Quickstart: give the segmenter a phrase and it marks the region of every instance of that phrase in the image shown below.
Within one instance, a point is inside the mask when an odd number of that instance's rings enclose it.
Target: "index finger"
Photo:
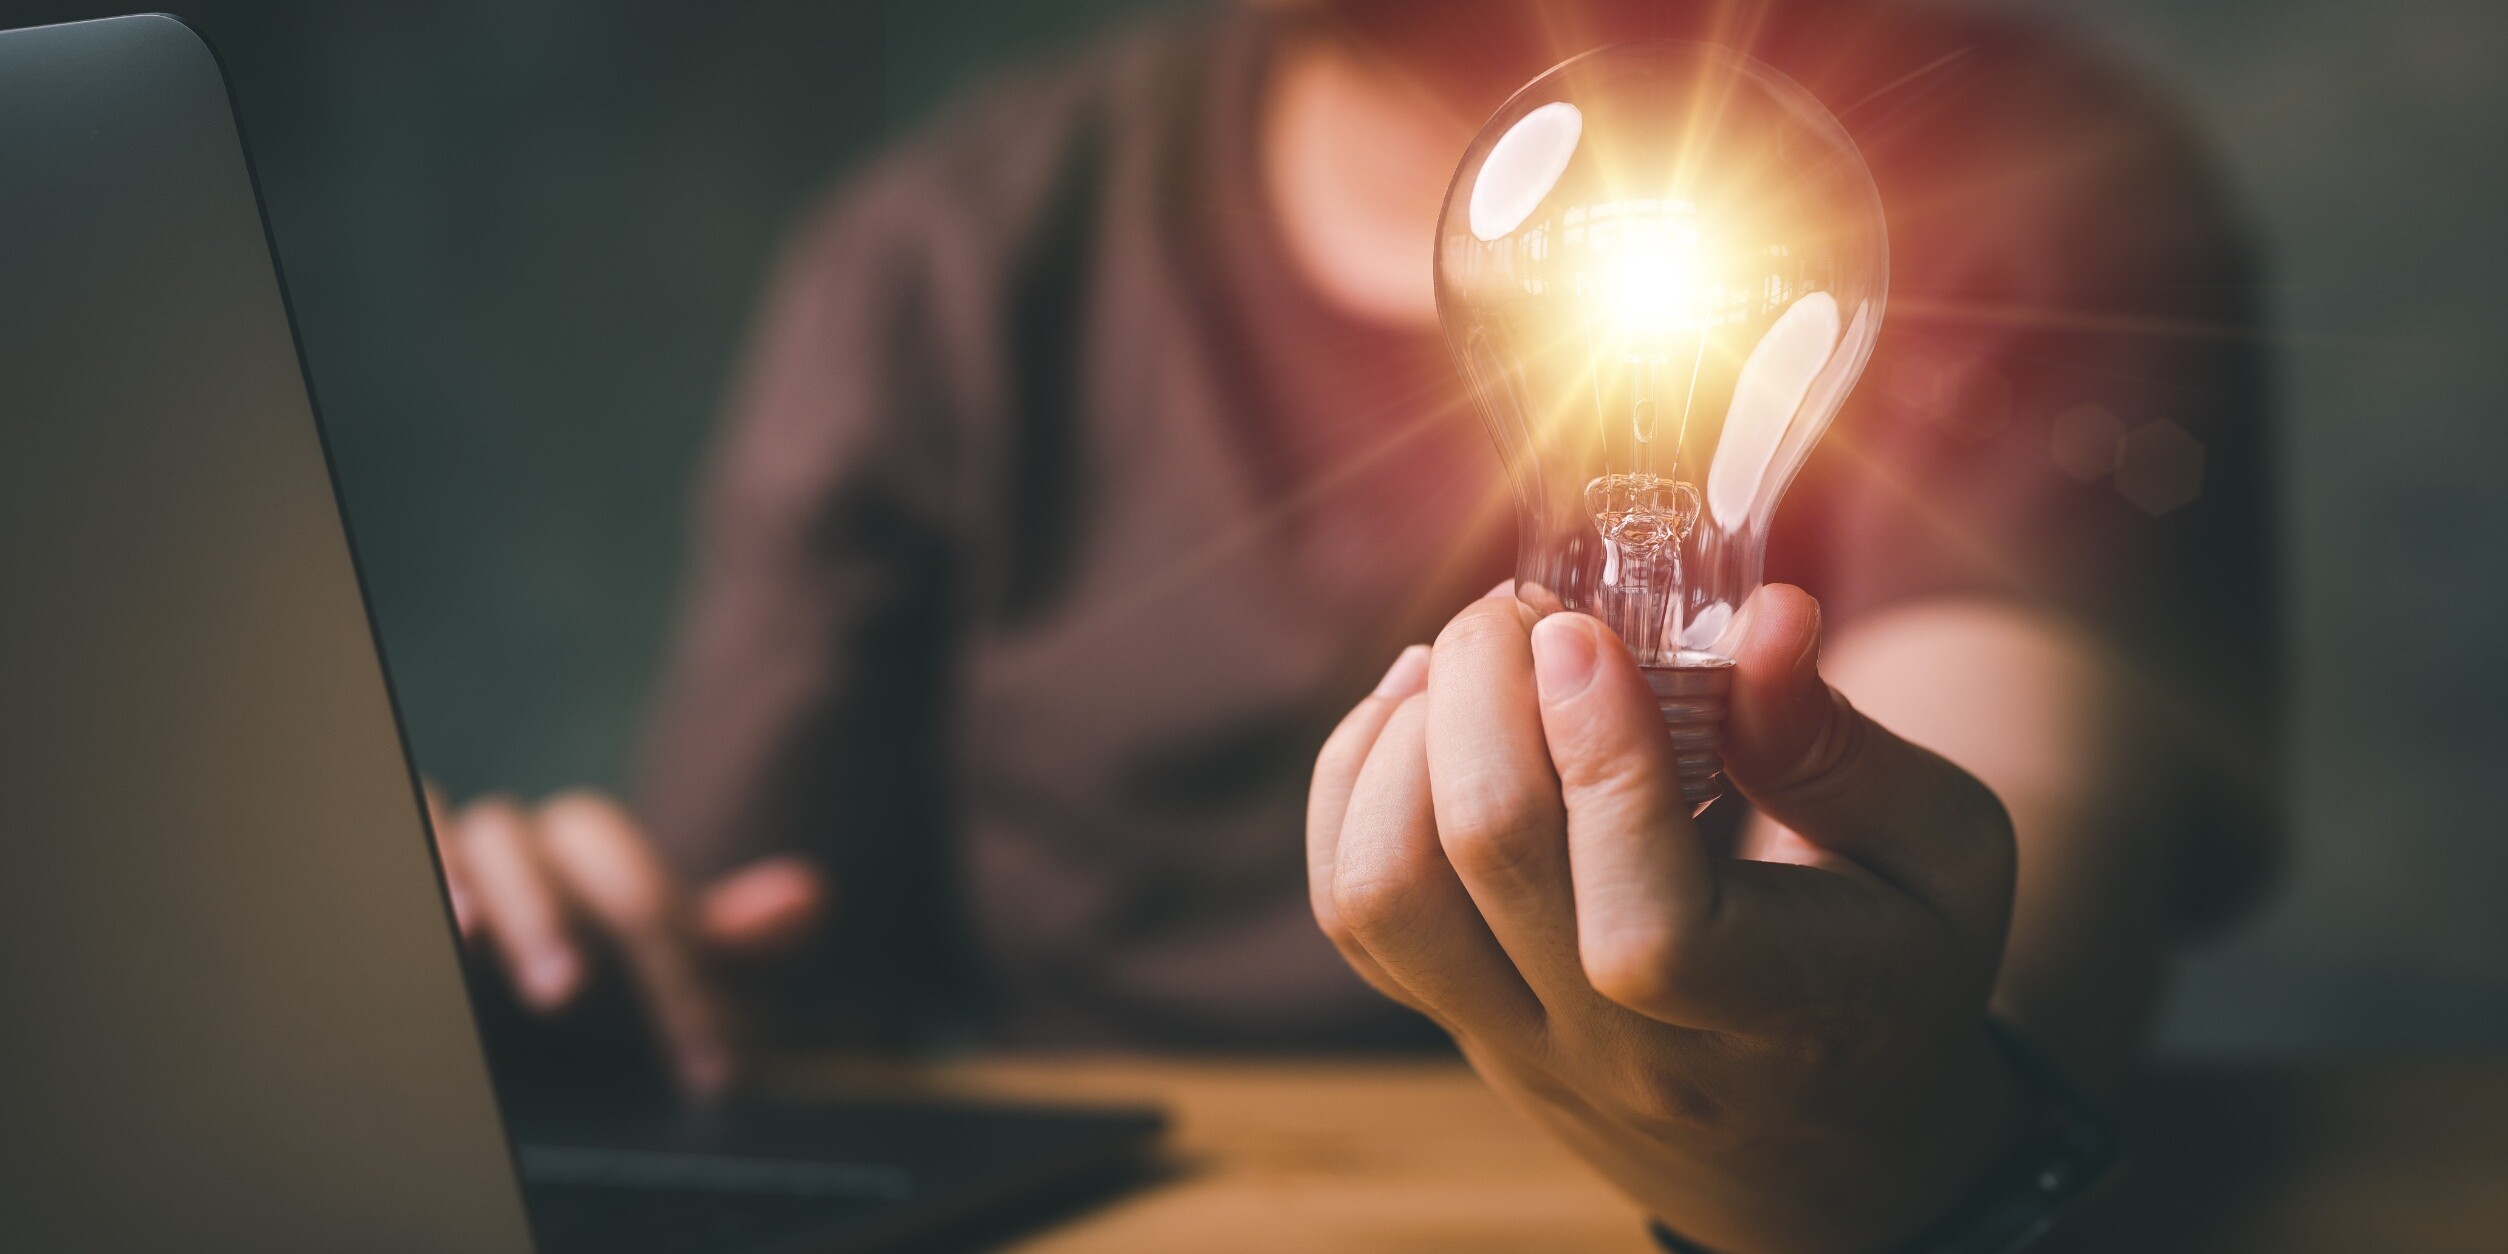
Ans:
[[[619,946],[686,1088],[701,1097],[716,1094],[729,1082],[732,1060],[723,1010],[701,968],[688,912],[674,880],[625,811],[602,797],[579,793],[554,798],[542,806],[542,826],[549,863],[566,879],[576,899]]]

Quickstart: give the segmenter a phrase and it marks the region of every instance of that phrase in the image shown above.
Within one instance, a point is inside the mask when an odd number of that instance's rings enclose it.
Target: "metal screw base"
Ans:
[[[1691,805],[1693,816],[1702,813],[1724,790],[1720,749],[1734,663],[1712,655],[1683,651],[1672,665],[1643,667],[1674,746],[1683,797]]]

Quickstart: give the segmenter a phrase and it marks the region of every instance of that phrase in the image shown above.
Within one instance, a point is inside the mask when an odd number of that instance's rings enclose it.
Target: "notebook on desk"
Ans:
[[[440,880],[233,110],[212,52],[176,19],[135,17],[0,33],[0,1008],[0,1248],[53,1251],[794,1251],[886,1248],[1097,1184],[1141,1161],[1161,1122],[1155,1113],[887,1103],[513,1111],[497,1101]]]

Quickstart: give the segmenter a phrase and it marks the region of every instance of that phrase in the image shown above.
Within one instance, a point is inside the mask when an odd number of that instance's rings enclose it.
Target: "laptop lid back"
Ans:
[[[134,17],[0,34],[0,1234],[8,1248],[53,1251],[527,1251],[531,1243],[425,832],[228,95],[212,54],[186,26],[166,17]]]

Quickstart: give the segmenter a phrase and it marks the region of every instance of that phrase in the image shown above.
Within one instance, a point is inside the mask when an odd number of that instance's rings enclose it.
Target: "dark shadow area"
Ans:
[[[2473,1254],[2498,1248],[2499,1232],[2483,1228],[2508,1167],[2496,1129],[2508,1122],[2508,1082],[2494,1065],[2475,1060],[2434,1060],[2410,1065],[2342,1070],[2208,1062],[2164,1068],[2143,1084],[2124,1108],[2123,1122],[2134,1154],[2131,1168],[2061,1244],[2066,1251],[2134,1250],[2162,1254],[2259,1254],[2292,1249],[2399,1249],[2395,1234],[2410,1233],[2415,1254]]]

